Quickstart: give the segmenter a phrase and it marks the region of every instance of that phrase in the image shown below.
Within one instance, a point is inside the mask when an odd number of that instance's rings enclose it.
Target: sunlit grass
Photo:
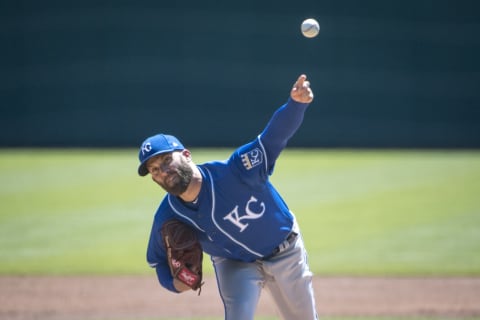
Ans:
[[[272,179],[299,220],[309,254],[310,265],[316,274],[329,274],[480,275],[480,231],[480,152],[402,151],[295,150],[287,149],[278,160]],[[151,272],[145,261],[145,252],[153,215],[165,193],[147,178],[137,177],[137,150],[126,149],[105,151],[89,150],[0,150],[0,274],[146,274]],[[199,150],[193,150],[194,160],[199,163],[209,160],[226,158],[232,150]],[[204,259],[206,273],[212,272],[208,258]]]

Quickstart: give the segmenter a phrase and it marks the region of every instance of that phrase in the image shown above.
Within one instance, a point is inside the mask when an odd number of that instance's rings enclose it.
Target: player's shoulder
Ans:
[[[233,154],[231,160],[236,163],[238,170],[242,172],[242,174],[254,174],[257,172],[261,172],[265,170],[267,161],[266,156],[265,148],[263,146],[260,136],[257,137],[257,138],[248,143],[243,145],[236,150]]]
[[[215,176],[220,176],[225,173],[229,166],[229,161],[227,160],[216,160],[214,161],[210,161],[197,166],[201,169],[201,170],[203,174],[209,174]]]
[[[204,170],[210,175],[212,180],[217,182],[217,184],[221,181],[228,183],[234,180],[240,180],[244,183],[251,184],[264,183],[266,175],[266,158],[264,150],[261,145],[260,141],[257,139],[249,143],[244,145],[236,149],[227,160],[207,163],[203,165]]]
[[[162,223],[166,220],[175,216],[175,215],[174,211],[173,211],[168,199],[168,193],[163,199],[160,204],[155,213],[154,219],[156,223]]]

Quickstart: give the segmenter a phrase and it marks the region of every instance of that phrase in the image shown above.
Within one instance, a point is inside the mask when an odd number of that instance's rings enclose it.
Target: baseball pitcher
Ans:
[[[201,266],[202,251],[210,254],[216,276],[219,293],[225,308],[225,320],[245,320],[254,319],[255,310],[263,287],[270,292],[282,318],[292,320],[310,320],[317,319],[312,281],[303,240],[295,216],[270,181],[276,160],[303,121],[304,113],[314,97],[306,76],[302,74],[294,84],[287,102],[276,111],[262,132],[252,140],[236,149],[227,160],[195,164],[191,153],[176,137],[166,134],[160,134],[147,138],[140,147],[138,172],[141,177],[150,174],[153,181],[167,192],[155,215],[148,245],[147,258],[149,265],[155,268],[160,284],[167,289],[176,293],[188,290],[200,290],[203,283]]]

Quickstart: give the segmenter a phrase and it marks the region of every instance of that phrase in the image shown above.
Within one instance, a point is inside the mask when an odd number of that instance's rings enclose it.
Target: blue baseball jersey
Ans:
[[[301,123],[308,104],[299,103],[289,99],[287,103],[280,107],[274,114],[262,133],[252,141],[236,149],[227,160],[208,162],[197,166],[202,174],[202,186],[196,203],[187,203],[178,197],[168,194],[163,199],[155,215],[147,251],[147,260],[150,266],[156,268],[158,278],[163,287],[176,292],[166,257],[166,253],[160,230],[165,221],[175,217],[195,228],[204,251],[213,256],[248,262],[252,262],[270,254],[287,236],[292,229],[294,222],[294,216],[281,196],[270,182],[269,177],[273,172],[275,161]]]

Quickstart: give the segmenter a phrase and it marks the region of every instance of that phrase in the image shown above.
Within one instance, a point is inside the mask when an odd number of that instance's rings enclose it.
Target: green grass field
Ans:
[[[312,269],[317,274],[332,275],[480,275],[480,158],[480,151],[359,151],[297,150],[287,149],[278,161],[272,179],[297,216],[302,228]],[[145,261],[145,249],[154,212],[164,193],[148,179],[136,176],[137,151],[132,149],[103,151],[93,150],[12,150],[2,149],[0,155],[0,274],[146,274],[151,272]],[[226,158],[231,150],[194,150],[193,155],[196,162]],[[209,259],[205,259],[207,273],[211,272]]]

